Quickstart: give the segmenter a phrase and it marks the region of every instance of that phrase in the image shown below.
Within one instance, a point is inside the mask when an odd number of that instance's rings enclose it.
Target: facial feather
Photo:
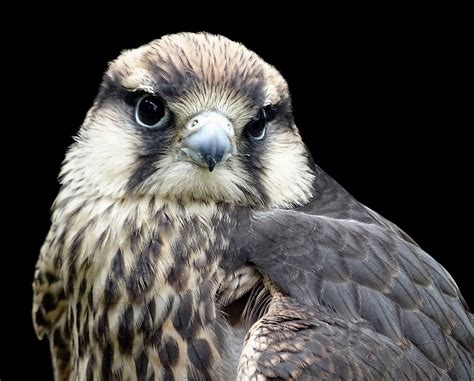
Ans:
[[[308,155],[294,124],[287,85],[277,70],[240,44],[231,41],[223,37],[206,34],[179,34],[164,37],[140,48],[125,52],[115,61],[110,64],[99,93],[73,145],[67,154],[62,173],[62,184],[88,194],[117,198],[152,195],[173,201],[195,201],[236,204],[251,207],[271,206],[286,207],[306,203],[311,194],[314,175],[309,167]],[[186,124],[196,115],[209,110],[223,114],[232,124],[237,152],[210,172],[189,161],[181,149]],[[163,100],[169,116],[167,125],[154,131],[141,127],[134,119],[137,94],[154,94]],[[266,127],[266,136],[260,141],[254,141],[246,135],[245,126],[265,106],[271,106],[274,114]]]

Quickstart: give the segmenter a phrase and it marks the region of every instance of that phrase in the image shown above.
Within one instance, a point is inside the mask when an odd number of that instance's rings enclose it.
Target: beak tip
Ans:
[[[206,158],[206,161],[208,165],[209,172],[212,172],[216,164],[217,163],[215,158],[212,156],[208,155]]]

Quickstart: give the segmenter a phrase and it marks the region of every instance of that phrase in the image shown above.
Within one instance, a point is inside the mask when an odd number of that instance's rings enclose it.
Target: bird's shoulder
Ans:
[[[418,246],[406,239],[392,227],[373,221],[362,221],[355,219],[313,214],[300,210],[269,210],[255,212],[249,221],[238,234],[242,239],[234,239],[236,256],[243,258],[243,262],[253,264],[258,271],[268,277],[282,289],[284,293],[315,308],[323,306],[335,312],[337,316],[348,321],[363,321],[368,323],[374,332],[386,336],[399,346],[410,341],[431,363],[460,377],[470,373],[474,343],[474,333],[471,314],[452,278],[444,268]]]

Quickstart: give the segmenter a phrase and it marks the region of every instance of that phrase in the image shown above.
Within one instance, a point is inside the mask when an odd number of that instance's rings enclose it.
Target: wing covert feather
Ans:
[[[324,216],[312,215],[300,211],[275,210],[255,213],[250,225],[241,227],[237,233],[242,239],[234,238],[236,255],[255,266],[259,272],[267,276],[287,295],[302,303],[306,303],[314,308],[323,307],[335,312],[335,316],[348,322],[366,322],[374,333],[384,335],[393,345],[402,346],[410,343],[431,363],[448,372],[450,377],[458,379],[469,379],[472,371],[474,340],[474,332],[471,321],[472,317],[455,283],[443,267],[416,245],[403,239],[397,232],[374,223],[366,223],[349,219],[338,219]]]
[[[246,337],[243,351],[239,365],[238,380],[245,380],[335,380],[379,380],[383,379],[398,380],[449,380],[448,373],[430,362],[414,345],[407,341],[401,345],[397,345],[383,335],[376,332],[365,322],[352,322],[338,317],[336,313],[320,305],[316,308],[288,297],[277,296],[272,300],[267,314],[251,328]]]

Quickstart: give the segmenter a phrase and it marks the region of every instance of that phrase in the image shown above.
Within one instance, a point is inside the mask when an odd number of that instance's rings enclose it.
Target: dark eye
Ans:
[[[253,139],[257,140],[261,140],[265,136],[266,128],[266,114],[265,109],[261,108],[256,116],[249,121],[245,127],[245,133]]]
[[[159,97],[151,95],[143,95],[138,101],[136,105],[135,114],[135,118],[138,123],[144,127],[153,128],[158,126],[160,121],[165,117],[166,111],[163,102]]]

